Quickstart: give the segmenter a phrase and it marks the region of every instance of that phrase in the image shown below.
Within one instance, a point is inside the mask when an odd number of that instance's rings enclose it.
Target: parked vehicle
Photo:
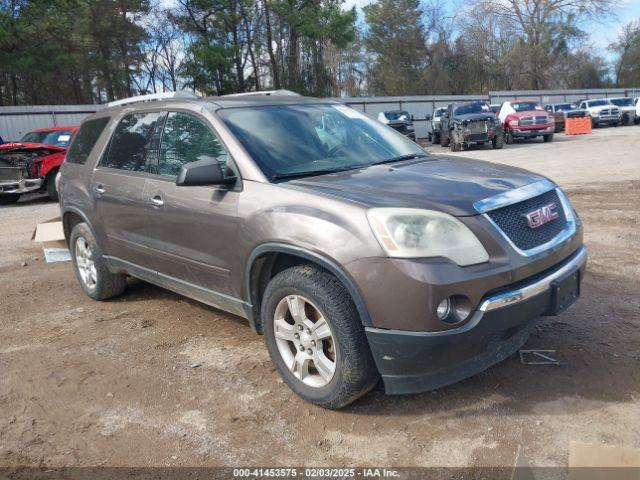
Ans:
[[[441,124],[441,120],[442,114],[446,111],[446,107],[442,107],[434,110],[433,115],[431,119],[431,128],[428,134],[428,140],[434,144],[440,144],[440,140]]]
[[[625,97],[618,97],[616,98],[609,98],[610,102],[618,107],[620,111],[620,121],[622,125],[633,125],[638,119],[636,112],[636,106],[633,98]]]
[[[378,120],[404,135],[414,141],[416,140],[415,131],[413,123],[413,117],[407,112],[403,110],[395,110],[391,111],[380,112],[378,116]]]
[[[70,127],[54,127],[35,130],[25,134],[19,142],[11,142],[0,145],[0,205],[16,203],[22,194],[33,192],[46,192],[52,200],[57,201],[58,197],[55,185],[55,178],[63,161],[70,142],[78,127],[72,126]]]
[[[500,110],[501,104],[490,104],[490,108],[493,113],[497,116]]]
[[[555,129],[555,122],[554,117],[550,115],[535,102],[531,101],[507,101],[502,104],[498,117],[504,130],[505,139],[506,143],[513,143],[514,139],[519,138],[535,138],[541,136],[545,142],[552,142]]]
[[[610,102],[609,99],[592,99],[580,101],[579,108],[584,109],[591,118],[592,124],[594,128],[601,125],[611,125],[617,127],[620,121],[620,112],[619,108]]]
[[[503,149],[504,138],[502,129],[494,114],[490,111],[489,105],[483,102],[468,102],[470,103],[452,104],[448,106],[441,119],[441,146],[450,146],[452,151],[458,151],[472,144],[482,145],[490,142],[495,149]]]
[[[640,97],[636,97],[635,99],[634,97],[634,103],[636,107],[636,123],[640,123]]]
[[[555,104],[546,105],[545,108],[553,117],[555,122],[555,133],[560,132],[565,130],[565,122],[566,118],[581,118],[586,116],[586,111],[578,109],[575,104],[565,103]]]
[[[371,390],[381,376],[387,393],[396,394],[425,391],[456,382],[506,358],[522,347],[539,315],[557,315],[577,298],[586,263],[581,223],[561,189],[546,177],[517,168],[467,159],[427,155],[420,146],[354,110],[333,101],[281,95],[198,98],[179,97],[134,103],[121,101],[88,117],[83,123],[62,166],[60,181],[61,215],[74,270],[83,291],[92,299],[103,300],[124,293],[128,274],[247,318],[254,331],[263,333],[269,354],[284,382],[301,397],[327,408],[340,408]],[[327,144],[318,134],[319,117],[327,118],[333,140]]]

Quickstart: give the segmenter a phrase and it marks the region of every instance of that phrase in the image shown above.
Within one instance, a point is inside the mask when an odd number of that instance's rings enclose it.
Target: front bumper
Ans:
[[[539,316],[549,313],[552,297],[552,287],[556,281],[576,273],[579,283],[585,270],[587,258],[586,250],[583,246],[566,260],[532,279],[518,283],[484,298],[470,320],[459,328],[435,332],[417,332],[366,327],[366,335],[378,369],[383,379],[386,392],[390,394],[416,393],[435,389],[467,378],[510,356],[526,342],[531,328]]]
[[[591,116],[592,120],[595,124],[608,124],[608,125],[616,123],[620,121],[620,119],[619,115],[607,115],[597,116],[593,115],[595,116]]]
[[[509,127],[514,137],[521,138],[527,138],[539,136],[552,134],[555,130],[555,126],[552,126],[544,128],[532,128],[528,129],[513,127]]]
[[[8,181],[0,181],[0,194],[16,193],[21,194],[36,191],[40,189],[44,180],[40,178],[35,178],[33,179],[10,180]]]

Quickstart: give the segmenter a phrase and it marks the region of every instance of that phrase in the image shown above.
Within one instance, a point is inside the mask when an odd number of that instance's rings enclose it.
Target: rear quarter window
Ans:
[[[110,119],[110,117],[103,117],[87,121],[82,124],[73,141],[66,155],[66,162],[78,164],[85,164],[90,153],[94,146]]]

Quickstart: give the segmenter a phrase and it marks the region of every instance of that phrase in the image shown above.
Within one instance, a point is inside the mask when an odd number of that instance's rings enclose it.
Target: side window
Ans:
[[[147,171],[147,154],[153,139],[157,124],[163,117],[162,112],[142,112],[126,115],[122,119],[116,128],[110,142],[108,150],[102,160],[101,166],[117,169],[132,171]]]
[[[81,126],[71,144],[66,156],[66,162],[78,164],[85,164],[90,153],[94,146],[110,119],[110,117],[103,117],[84,122]]]
[[[205,159],[217,159],[223,171],[227,171],[227,152],[212,130],[204,122],[194,115],[180,112],[169,112],[165,124],[160,151],[158,173],[165,176],[177,176],[182,165]]]

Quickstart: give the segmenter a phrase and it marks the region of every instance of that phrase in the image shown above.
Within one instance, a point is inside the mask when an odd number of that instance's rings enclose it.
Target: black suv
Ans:
[[[504,134],[496,117],[487,103],[483,102],[472,102],[470,103],[452,104],[448,106],[441,119],[441,129],[440,142],[443,147],[450,146],[452,151],[458,151],[472,144],[482,145],[486,143],[491,142],[494,149],[502,149],[504,144]]]

